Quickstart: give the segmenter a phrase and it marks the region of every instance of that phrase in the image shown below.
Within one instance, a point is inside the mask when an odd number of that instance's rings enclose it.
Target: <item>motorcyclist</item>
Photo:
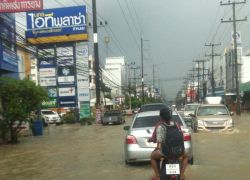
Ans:
[[[165,142],[166,126],[167,125],[173,125],[174,123],[171,119],[172,115],[171,110],[167,108],[164,108],[160,110],[160,120],[156,125],[153,133],[151,138],[149,138],[148,142],[153,142],[157,143],[157,147],[155,149],[151,154],[151,163],[155,176],[152,177],[152,180],[160,180],[160,173],[157,165],[157,161],[158,161],[163,157],[165,157],[162,152],[162,143]],[[182,163],[180,175],[180,179],[183,180],[184,180],[184,174],[186,167],[188,163],[188,156],[185,152],[181,158],[182,159]]]

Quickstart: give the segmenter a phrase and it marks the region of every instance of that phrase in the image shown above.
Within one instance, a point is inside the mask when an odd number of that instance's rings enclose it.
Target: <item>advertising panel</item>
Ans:
[[[47,101],[43,101],[42,104],[42,108],[50,108],[57,107],[57,99],[55,98],[49,98],[49,100]]]
[[[40,67],[39,72],[40,77],[51,77],[56,75],[56,73],[55,68],[41,68]]]
[[[57,89],[55,88],[50,88],[46,89],[48,90],[48,97],[57,97]]]
[[[58,84],[60,85],[64,85],[62,84],[66,85],[67,83],[67,85],[72,84],[74,84],[75,80],[75,77],[73,76],[62,76],[58,77]]]
[[[56,78],[54,77],[49,77],[43,78],[41,77],[39,81],[40,86],[46,87],[49,86],[56,86]]]
[[[74,66],[59,66],[57,72],[58,76],[73,76],[75,72],[75,70]]]
[[[80,42],[81,43],[77,43],[76,46],[76,56],[77,60],[79,58],[88,58],[88,53],[89,55],[88,50],[88,45],[84,43]]]
[[[55,59],[52,57],[48,58],[38,58],[38,67],[41,68],[54,67],[55,65]]]
[[[74,57],[72,56],[68,56],[70,57],[57,57],[57,65],[60,66],[73,66],[74,64]]]
[[[76,94],[75,87],[66,87],[62,88],[63,87],[59,88],[59,95],[60,97],[75,96]]]
[[[4,13],[9,12],[9,13],[20,12],[25,12],[29,11],[42,10],[43,8],[43,0],[4,0],[0,1],[0,13]]]
[[[89,88],[89,60],[88,58],[89,54],[88,49],[88,45],[82,42],[78,43],[76,43],[75,54],[76,58],[77,74],[77,85],[78,87],[82,87]]]
[[[75,107],[76,105],[76,98],[74,97],[60,97],[59,100],[59,106],[62,107]]]
[[[38,50],[38,54],[39,58],[54,58],[55,56],[55,52],[54,48],[42,48]]]
[[[26,37],[29,42],[34,44],[49,43],[72,41],[83,40],[87,40],[88,38],[86,24],[86,6],[76,6],[72,7],[68,7],[51,9],[47,9],[43,11],[31,12],[26,13],[27,22],[27,26]]]
[[[91,116],[90,103],[91,102],[80,102],[80,107],[79,111],[80,115],[80,118],[89,118]]]
[[[56,52],[58,57],[59,56],[63,56],[61,57],[66,56],[73,56],[73,47],[71,46],[66,46],[64,47],[57,47]]]
[[[90,95],[89,88],[84,88],[78,87],[78,101],[82,102],[83,101],[90,101]]]
[[[89,78],[88,74],[84,76],[85,75],[77,74],[77,85],[78,87],[82,87],[89,88]]]

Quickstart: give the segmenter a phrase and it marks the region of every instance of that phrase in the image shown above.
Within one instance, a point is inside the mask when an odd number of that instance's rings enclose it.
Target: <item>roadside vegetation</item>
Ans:
[[[43,100],[47,100],[47,93],[43,87],[38,86],[33,82],[27,79],[21,80],[10,78],[0,78],[0,130],[2,142],[18,143],[18,135],[20,131],[20,127],[23,123],[27,122],[31,123],[30,112],[38,110]]]

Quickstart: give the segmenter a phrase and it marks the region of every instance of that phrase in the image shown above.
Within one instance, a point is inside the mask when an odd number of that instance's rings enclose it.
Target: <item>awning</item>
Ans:
[[[245,83],[241,83],[240,86],[240,91],[241,91],[245,92],[250,91],[250,81],[249,81]]]
[[[105,104],[105,105],[109,106],[113,105],[113,103],[111,99],[105,98],[105,100],[103,99],[99,99],[101,100],[101,104]],[[96,98],[94,98],[90,100],[90,105],[91,107],[95,106],[96,100]]]

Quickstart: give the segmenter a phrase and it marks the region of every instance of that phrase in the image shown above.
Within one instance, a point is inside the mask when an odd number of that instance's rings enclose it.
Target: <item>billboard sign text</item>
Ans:
[[[42,10],[43,8],[43,0],[1,0],[0,3],[0,13],[5,13],[10,12],[8,13],[21,12],[25,12],[29,11]]]
[[[87,34],[86,21],[86,6],[76,6],[72,7],[67,7],[51,9],[47,9],[43,11],[31,12],[26,13],[27,22],[27,26],[26,37],[28,41],[34,44],[51,43],[71,41],[82,40],[87,40],[88,38]]]

